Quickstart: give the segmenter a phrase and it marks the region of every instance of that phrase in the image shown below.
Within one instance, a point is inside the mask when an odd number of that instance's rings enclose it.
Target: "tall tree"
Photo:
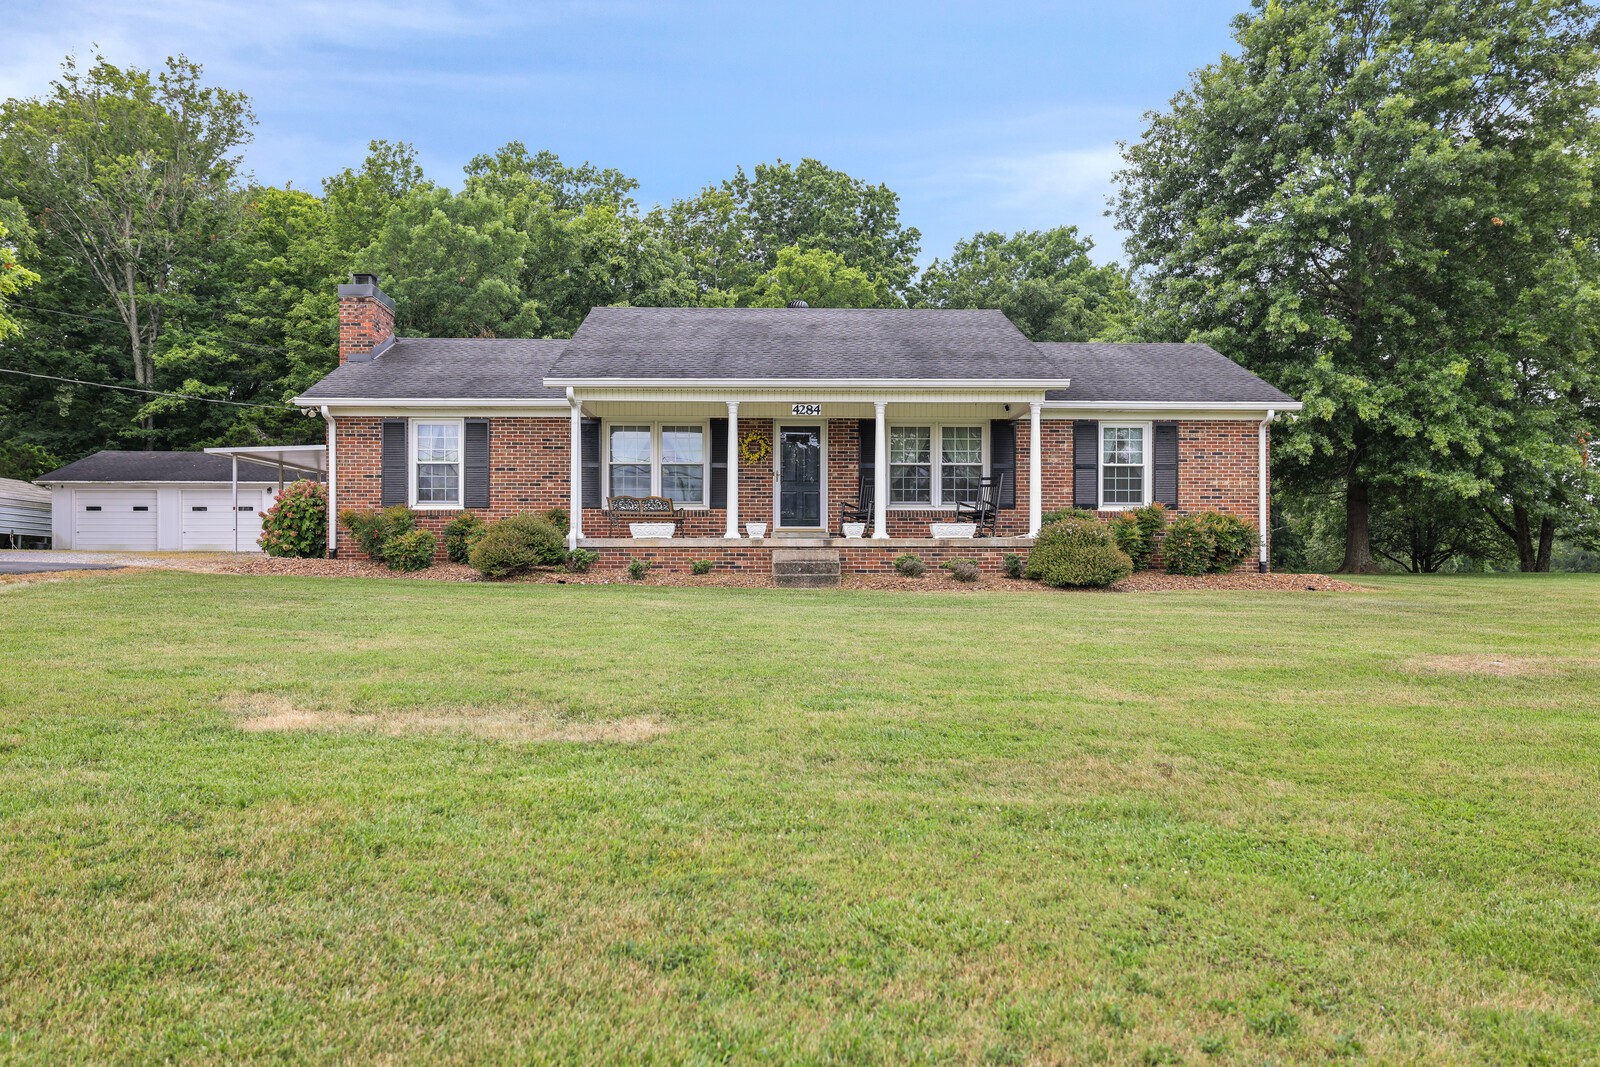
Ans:
[[[0,109],[0,195],[19,199],[41,229],[51,229],[67,238],[110,300],[125,329],[133,381],[147,389],[155,384],[155,353],[166,299],[172,294],[180,248],[205,233],[215,233],[218,206],[226,202],[254,117],[244,94],[202,85],[202,68],[181,56],[169,59],[160,73],[115,67],[99,55],[86,73],[69,57],[49,96],[35,100],[9,100]]]
[[[1028,338],[1038,341],[1127,340],[1136,334],[1137,303],[1127,270],[1116,264],[1098,265],[1089,257],[1094,243],[1069,225],[1043,231],[1024,231],[1009,235],[985,231],[957,243],[949,259],[935,259],[923,272],[914,289],[915,306],[938,308],[991,308],[1003,311]]]
[[[1260,0],[1233,24],[1239,52],[1197,72],[1165,112],[1151,115],[1142,141],[1126,148],[1117,209],[1134,264],[1148,274],[1156,333],[1207,340],[1305,401],[1305,412],[1273,436],[1290,485],[1344,482],[1346,520],[1344,570],[1371,568],[1370,515],[1387,489],[1418,480],[1470,499],[1494,491],[1479,459],[1517,385],[1498,322],[1518,295],[1493,275],[1492,244],[1514,209],[1548,255],[1594,231],[1570,223],[1588,217],[1584,182],[1558,182],[1555,193],[1529,197],[1528,158],[1563,169],[1563,154],[1582,159],[1594,148],[1582,117],[1594,108],[1595,12],[1581,0],[1520,0],[1503,4],[1442,4],[1426,0]]]
[[[880,295],[877,285],[863,270],[849,266],[839,254],[822,249],[789,248],[779,249],[776,266],[758,279],[753,287],[750,304],[756,307],[783,307],[793,301],[802,300],[811,308],[870,308],[878,305]]]
[[[9,215],[13,226],[25,225],[15,218],[21,213],[13,201],[9,204],[0,204],[0,342],[19,332],[22,327],[8,310],[7,304],[25,289],[39,281],[39,275],[22,264],[19,258],[17,243],[8,239],[11,234],[5,223]]]

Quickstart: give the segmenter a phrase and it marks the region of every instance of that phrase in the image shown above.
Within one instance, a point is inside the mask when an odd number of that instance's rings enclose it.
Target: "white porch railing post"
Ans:
[[[739,527],[739,476],[738,401],[728,401],[727,406],[728,416],[727,465],[727,521],[725,539],[736,539],[740,538]]]
[[[874,482],[874,522],[873,539],[886,539],[890,536],[888,528],[887,509],[889,490],[888,452],[886,415],[886,401],[875,401]]]
[[[1033,537],[1038,535],[1042,522],[1042,459],[1041,430],[1041,403],[1033,401],[1030,405],[1029,499],[1029,527],[1028,536]]]
[[[568,543],[569,550],[577,549],[582,536],[582,425],[581,404],[577,399],[573,390],[569,387],[567,391],[570,408],[569,526]]]

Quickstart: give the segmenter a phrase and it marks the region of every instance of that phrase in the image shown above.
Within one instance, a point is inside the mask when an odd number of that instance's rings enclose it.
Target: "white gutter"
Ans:
[[[1188,410],[1231,411],[1299,412],[1303,407],[1303,403],[1292,401],[1274,402],[1270,404],[1258,402],[1143,401],[1079,400],[1053,401],[1046,400],[1043,405],[1046,410],[1071,409],[1110,409],[1136,411]]]
[[[1259,544],[1258,571],[1265,574],[1269,569],[1269,476],[1268,453],[1268,428],[1278,412],[1274,409],[1268,409],[1258,428],[1258,538]]]
[[[330,406],[341,407],[388,408],[403,407],[456,407],[460,408],[499,407],[565,409],[568,401],[560,398],[486,398],[482,399],[409,397],[397,398],[318,398],[295,397],[291,402],[301,407],[320,408],[325,414]]]
[[[575,387],[594,388],[696,388],[829,389],[918,390],[930,388],[954,388],[994,390],[1005,389],[1037,390],[1042,389],[1067,389],[1071,383],[1071,378],[1029,379],[920,379],[916,378],[866,379],[840,378],[787,378],[783,379],[687,378],[545,378],[544,383],[547,388]]]
[[[336,449],[336,421],[327,406],[321,406],[321,413],[327,425],[327,455],[328,539],[327,558],[337,558],[337,472]]]

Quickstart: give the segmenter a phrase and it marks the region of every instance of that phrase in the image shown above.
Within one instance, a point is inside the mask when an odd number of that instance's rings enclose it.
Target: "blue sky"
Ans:
[[[1014,230],[1072,223],[1095,237],[1100,259],[1119,256],[1120,238],[1104,212],[1119,139],[1136,139],[1144,110],[1162,106],[1194,70],[1229,47],[1229,21],[1246,0],[1129,0],[1089,3],[808,3],[553,2],[491,3],[265,0],[252,4],[190,0],[10,0],[0,97],[43,93],[68,51],[87,57],[97,45],[114,63],[154,66],[176,51],[205,64],[209,81],[248,92],[261,121],[246,162],[260,180],[316,189],[322,176],[360,161],[369,138],[412,141],[432,179],[454,186],[467,159],[511,140],[620,169],[639,180],[643,206],[681,196],[757,162],[811,157],[899,192],[904,221],[923,230],[923,261],[946,253],[956,239],[982,229]]]

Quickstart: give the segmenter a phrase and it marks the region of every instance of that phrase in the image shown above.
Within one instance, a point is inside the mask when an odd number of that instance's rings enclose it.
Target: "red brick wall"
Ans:
[[[717,569],[770,573],[772,550],[771,543],[757,546],[669,547],[607,547],[598,550],[601,558],[593,567],[600,572],[624,571],[631,560],[638,559],[650,562],[654,570],[672,573],[687,573],[693,560],[711,560]],[[1026,558],[1027,549],[1015,547],[987,547],[979,540],[968,545],[931,547],[874,547],[864,542],[855,542],[849,547],[839,545],[841,572],[863,574],[893,573],[893,560],[909,551],[921,557],[931,571],[950,559],[970,559],[976,561],[983,572],[999,574],[1004,555],[1014,553]]]
[[[368,352],[394,333],[394,314],[392,309],[382,301],[371,297],[344,297],[339,300],[339,361],[342,366],[352,355]]]

